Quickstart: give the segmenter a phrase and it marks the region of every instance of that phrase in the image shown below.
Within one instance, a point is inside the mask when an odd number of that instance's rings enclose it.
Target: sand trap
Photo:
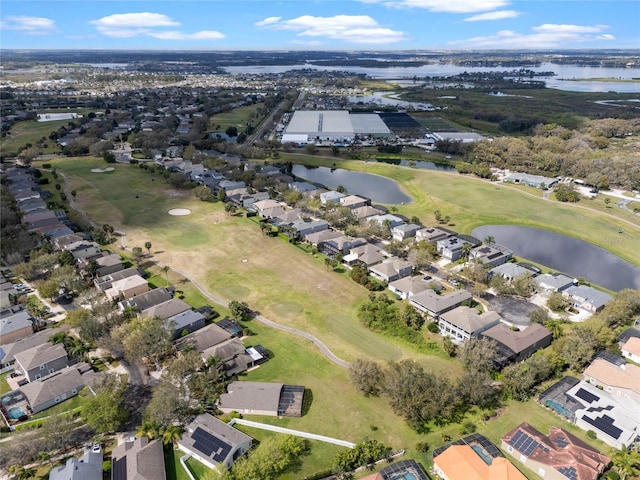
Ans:
[[[104,173],[113,171],[116,169],[113,167],[108,167],[104,169],[97,169],[99,168],[91,169],[92,174],[93,173]]]
[[[172,209],[168,211],[169,214],[173,216],[183,216],[190,215],[191,211],[189,209],[179,208],[175,208],[177,209]]]

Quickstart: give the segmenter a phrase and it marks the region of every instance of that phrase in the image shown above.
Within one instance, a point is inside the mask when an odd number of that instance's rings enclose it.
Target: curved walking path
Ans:
[[[356,445],[354,443],[342,440],[306,432],[265,424],[237,418],[233,418],[229,423],[230,427],[235,423],[250,427],[296,436],[313,440],[316,440],[341,446],[353,449]]]
[[[261,315],[256,315],[254,318],[264,324],[273,328],[293,334],[307,339],[317,346],[322,353],[331,361],[345,368],[350,368],[351,364],[337,356],[318,338],[304,331],[277,323]],[[185,272],[171,267],[172,270],[188,279],[205,297],[218,304],[227,307],[229,302],[227,302],[211,294],[202,286]],[[162,266],[159,262],[152,260],[157,265]]]

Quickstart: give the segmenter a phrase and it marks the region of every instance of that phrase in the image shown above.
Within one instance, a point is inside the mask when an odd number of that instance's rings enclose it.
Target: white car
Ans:
[[[100,453],[101,449],[101,447],[100,443],[95,442],[92,446],[92,452],[95,453]]]

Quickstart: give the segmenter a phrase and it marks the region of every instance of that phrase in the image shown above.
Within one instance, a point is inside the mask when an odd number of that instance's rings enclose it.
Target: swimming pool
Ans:
[[[481,446],[477,445],[471,445],[471,447],[482,459],[487,465],[491,465],[492,463],[492,458],[485,453]]]
[[[10,419],[15,420],[16,420],[26,415],[25,411],[20,407],[12,407],[7,410],[8,415]]]
[[[389,480],[418,480],[416,476],[412,473],[408,472],[406,472],[399,475],[400,476],[393,477]]]

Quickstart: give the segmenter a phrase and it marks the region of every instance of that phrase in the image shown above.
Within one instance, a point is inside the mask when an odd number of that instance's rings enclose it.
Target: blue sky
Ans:
[[[314,0],[273,1],[267,0],[198,0],[112,1],[3,0],[0,12],[0,44],[2,48],[213,50],[264,50],[273,49],[304,50],[505,49],[581,49],[640,48],[640,0],[583,1],[571,0],[536,1],[482,0]]]

